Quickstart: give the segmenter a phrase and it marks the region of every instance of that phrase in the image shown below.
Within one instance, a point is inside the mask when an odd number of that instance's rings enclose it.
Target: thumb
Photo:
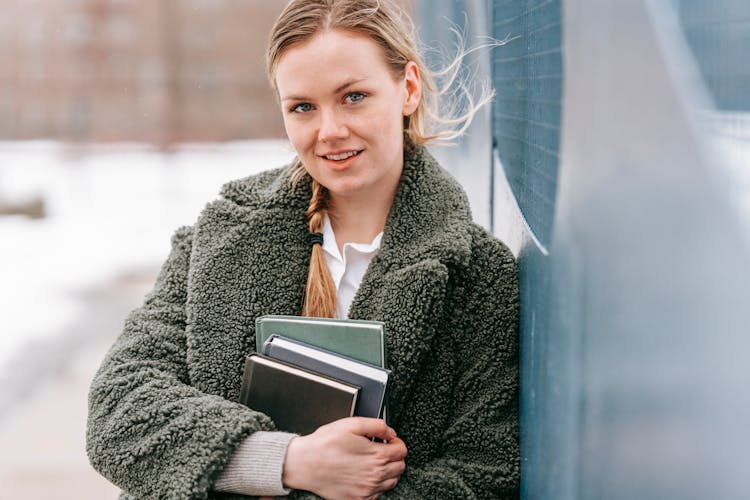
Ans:
[[[395,438],[396,434],[395,430],[388,426],[384,420],[376,418],[358,417],[353,417],[347,419],[351,421],[350,431],[358,435],[377,438],[383,440],[390,440]]]

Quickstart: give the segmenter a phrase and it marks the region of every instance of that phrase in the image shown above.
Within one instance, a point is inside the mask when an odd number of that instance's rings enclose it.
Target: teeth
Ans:
[[[355,151],[351,151],[349,152],[333,155],[325,155],[325,158],[330,160],[334,160],[338,161],[346,159],[355,155],[359,153]]]

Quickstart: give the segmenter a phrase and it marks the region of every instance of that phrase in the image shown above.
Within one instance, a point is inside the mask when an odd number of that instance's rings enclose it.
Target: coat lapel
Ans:
[[[469,264],[471,242],[467,227],[471,218],[464,192],[423,148],[415,147],[405,158],[404,169],[399,187],[386,226],[380,252],[373,260],[356,295],[349,316],[354,319],[374,319],[386,323],[389,368],[393,371],[393,382],[390,397],[393,420],[397,419],[422,371],[421,366],[429,353],[442,322],[448,284],[452,274]]]
[[[391,418],[398,419],[398,409],[402,408],[419,373],[424,355],[428,352],[442,315],[443,305],[448,279],[448,270],[445,265],[436,260],[425,260],[418,263],[377,276],[376,272],[369,273],[361,284],[351,310],[350,317],[354,319],[367,319],[383,321],[386,325],[388,361],[388,366],[392,371],[393,377],[389,399],[394,410]]]
[[[254,180],[253,189],[245,191],[246,181],[237,181],[224,188],[225,198],[212,203],[205,209],[195,228],[187,309],[188,313],[188,367],[204,367],[210,364],[210,371],[189,373],[192,383],[204,391],[235,400],[239,396],[240,380],[245,356],[254,350],[255,318],[265,314],[300,315],[310,253],[305,207],[304,184],[293,187],[287,182],[263,186],[263,177]],[[309,194],[309,182],[306,189]]]

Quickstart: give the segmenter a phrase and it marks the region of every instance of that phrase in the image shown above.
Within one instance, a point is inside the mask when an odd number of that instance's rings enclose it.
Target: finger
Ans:
[[[381,493],[391,489],[395,486],[405,469],[405,463],[402,461],[397,461],[393,462],[389,462],[372,469],[367,475],[366,483],[368,483],[366,487],[370,493]]]
[[[388,442],[375,442],[369,443],[371,452],[375,453],[381,463],[386,463],[402,461],[406,458],[408,451],[404,442],[399,438],[394,438]]]
[[[408,450],[404,441],[397,437],[395,437],[387,443],[382,444],[385,448],[389,461],[397,461],[404,460],[408,453]]]
[[[387,482],[392,480],[397,479],[402,475],[405,470],[405,462],[402,460],[390,462],[383,466],[382,478],[382,482]]]
[[[399,481],[400,475],[398,475],[383,480],[373,487],[373,492],[375,493],[375,497],[369,497],[372,498],[376,498],[382,493],[390,490],[396,487]]]
[[[388,491],[396,487],[398,483],[399,477],[395,477],[387,480],[382,483],[381,482],[380,492],[383,492]]]
[[[384,440],[392,440],[397,437],[395,430],[388,426],[383,419],[361,417],[351,417],[347,419],[352,433],[363,436],[372,437]]]

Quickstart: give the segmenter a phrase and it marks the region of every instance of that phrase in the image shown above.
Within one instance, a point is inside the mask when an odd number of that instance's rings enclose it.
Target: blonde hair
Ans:
[[[417,46],[414,24],[395,0],[292,0],[285,7],[272,29],[266,59],[268,76],[273,87],[277,91],[275,76],[279,60],[287,49],[307,41],[319,33],[331,30],[349,31],[367,36],[381,46],[385,61],[395,81],[403,77],[406,65],[410,60],[416,64],[422,80],[422,98],[415,112],[404,119],[405,143],[424,144],[432,141],[449,142],[463,134],[480,108],[492,99],[494,93],[485,87],[477,99],[463,82],[458,87],[465,99],[463,114],[458,113],[459,105],[441,106],[440,97],[446,94],[456,79],[463,59],[470,51],[465,50],[459,32],[459,52],[450,64],[440,71],[431,71],[425,64]],[[335,287],[324,259],[321,245],[314,242],[308,277],[303,315],[331,317],[335,314]],[[311,200],[307,213],[311,234],[322,230],[322,215],[327,205],[327,190],[313,179]],[[294,183],[307,174],[299,160],[295,160],[292,178]],[[436,77],[447,81],[439,89],[435,83]]]
[[[324,257],[324,253],[320,243],[316,242],[313,245],[307,280],[305,298],[302,314],[305,316],[334,317],[336,309],[336,295],[334,283]],[[324,212],[327,208],[327,193],[326,188],[316,181],[312,182],[312,196],[306,214],[308,218],[310,233],[322,233]]]

